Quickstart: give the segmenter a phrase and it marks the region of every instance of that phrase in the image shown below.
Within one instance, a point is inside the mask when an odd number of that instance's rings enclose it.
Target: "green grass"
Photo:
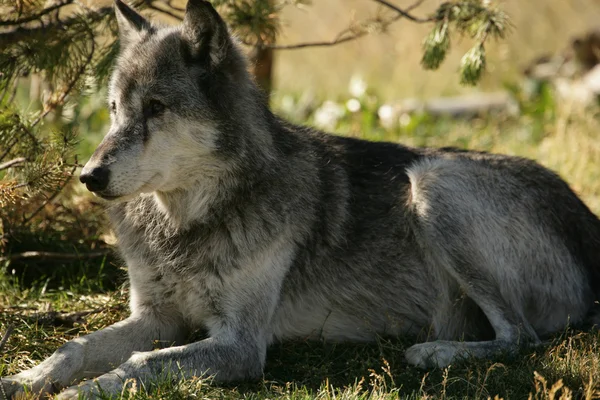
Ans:
[[[162,378],[144,388],[124,392],[123,397],[139,399],[235,398],[268,399],[406,399],[455,398],[466,399],[496,397],[522,399],[532,395],[535,399],[600,397],[600,336],[598,332],[566,329],[540,347],[524,350],[516,356],[499,356],[493,360],[469,360],[453,364],[449,368],[423,371],[407,365],[403,358],[403,351],[414,342],[409,338],[385,339],[369,344],[341,344],[313,341],[300,341],[277,344],[270,348],[263,380],[229,385],[216,385],[207,380],[194,379],[182,381]],[[387,140],[420,146],[455,146],[520,155],[535,159],[560,173],[596,212],[600,212],[600,148],[597,110],[574,111],[555,107],[553,102],[539,100],[523,104],[523,115],[516,117],[497,115],[462,121],[415,116],[404,126],[386,130],[379,126],[374,115],[376,105],[362,113],[345,115],[339,122],[337,132],[377,140]],[[33,366],[71,338],[98,330],[127,316],[127,292],[124,267],[116,258],[108,258],[73,263],[45,262],[6,265],[0,277],[0,332],[10,324],[16,327],[2,353],[0,375],[8,375]],[[71,205],[86,204],[79,216],[94,215],[94,225],[79,224],[79,236],[58,231],[32,242],[24,242],[12,248],[25,250],[31,244],[62,251],[80,251],[102,242],[102,220],[97,220],[98,208],[86,203],[84,195],[74,187],[67,194]],[[81,152],[94,146],[86,141]],[[94,311],[85,316],[81,311]]]

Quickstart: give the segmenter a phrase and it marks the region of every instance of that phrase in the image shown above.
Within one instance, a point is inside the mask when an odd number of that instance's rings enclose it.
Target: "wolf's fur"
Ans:
[[[223,381],[260,377],[268,345],[277,340],[312,337],[330,340],[372,340],[379,335],[412,335],[430,340],[407,349],[407,362],[421,367],[442,366],[467,356],[488,357],[499,351],[514,351],[521,343],[539,343],[541,337],[584,320],[597,296],[600,255],[600,222],[557,175],[527,159],[448,149],[413,149],[390,143],[374,143],[330,135],[286,123],[273,115],[248,74],[246,63],[219,16],[207,2],[191,0],[182,27],[156,28],[118,0],[117,11],[123,47],[110,85],[109,101],[113,109],[111,129],[82,172],[82,178],[100,197],[117,198],[108,210],[127,264],[131,288],[131,316],[118,324],[66,344],[39,366],[12,377],[12,381],[45,391],[74,384],[83,377],[98,376],[97,381],[71,387],[62,396],[75,396],[78,390],[90,395],[99,387],[116,394],[128,378],[146,381],[168,372],[189,376],[208,373]],[[210,338],[187,345],[182,341],[189,329],[206,328]],[[172,346],[151,352],[153,339]],[[100,184],[98,170],[109,171],[108,180]]]

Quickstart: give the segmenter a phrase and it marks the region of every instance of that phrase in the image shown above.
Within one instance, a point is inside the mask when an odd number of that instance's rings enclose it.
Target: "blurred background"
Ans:
[[[355,41],[331,47],[281,51],[275,53],[275,90],[283,92],[302,92],[311,90],[320,96],[330,97],[347,92],[348,84],[351,77],[357,74],[363,77],[376,92],[386,100],[415,96],[421,98],[483,90],[488,91],[502,89],[506,83],[520,80],[524,69],[535,59],[544,55],[560,53],[568,47],[574,38],[600,28],[600,0],[533,0],[529,1],[507,0],[494,2],[509,15],[513,28],[507,39],[488,45],[488,70],[478,88],[464,88],[456,77],[460,58],[472,44],[471,40],[455,37],[448,58],[438,71],[424,71],[420,65],[422,41],[432,26],[400,20],[390,26],[386,33],[367,36]],[[321,0],[303,8],[286,7],[282,15],[282,29],[278,41],[284,43],[293,43],[329,39],[355,21],[377,13],[381,6],[370,1],[360,0]],[[426,16],[435,10],[443,1],[430,0],[412,12],[417,15]],[[402,8],[412,5],[413,1],[401,0],[393,3]]]

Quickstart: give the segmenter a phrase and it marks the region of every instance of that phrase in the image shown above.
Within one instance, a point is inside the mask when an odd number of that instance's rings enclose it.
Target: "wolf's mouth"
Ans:
[[[116,200],[122,197],[123,196],[107,195],[99,193],[93,193],[97,196],[105,200],[110,201]]]

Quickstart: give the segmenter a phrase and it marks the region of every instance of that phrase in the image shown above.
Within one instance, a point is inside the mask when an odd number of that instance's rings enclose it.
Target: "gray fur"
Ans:
[[[530,160],[450,149],[413,149],[390,143],[374,143],[329,135],[287,123],[274,116],[248,74],[245,60],[218,15],[207,2],[190,0],[183,27],[155,28],[122,3],[116,2],[123,46],[110,86],[112,127],[82,172],[82,179],[97,195],[112,200],[108,210],[130,278],[131,315],[127,320],[64,345],[46,361],[9,379],[12,394],[24,384],[44,393],[68,386],[60,398],[74,398],[79,391],[91,397],[99,388],[115,394],[131,379],[144,383],[166,372],[183,376],[211,374],[220,382],[261,377],[267,348],[273,341],[299,338],[369,341],[380,335],[411,335],[430,340],[407,349],[407,362],[421,367],[444,366],[469,356],[489,357],[500,351],[510,351],[585,319],[598,293],[599,221],[559,177]],[[188,331],[205,327],[210,338],[189,344],[182,343]],[[153,340],[160,340],[167,348],[150,352]],[[72,387],[83,377],[99,377]]]

